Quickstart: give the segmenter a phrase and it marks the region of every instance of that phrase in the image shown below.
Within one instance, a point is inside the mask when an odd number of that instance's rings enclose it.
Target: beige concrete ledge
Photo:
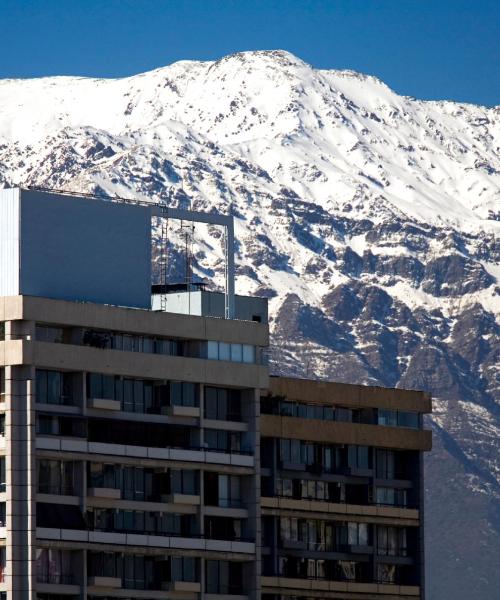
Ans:
[[[419,526],[419,510],[413,509],[384,506],[372,506],[325,502],[310,500],[305,500],[280,497],[261,497],[261,506],[264,511],[267,509],[274,509],[272,514],[279,514],[280,511],[294,511],[304,513],[311,513],[320,514],[322,518],[328,518],[328,515],[333,515],[342,520],[348,519],[366,521],[366,518],[358,519],[355,517],[376,517],[378,522],[382,522],[381,519],[391,521],[396,521],[401,525],[400,521],[405,520],[405,525],[414,526]]]
[[[87,492],[88,497],[91,498],[108,499],[117,500],[121,499],[121,490],[114,488],[103,488],[89,488]]]
[[[57,584],[53,583],[46,583],[36,582],[35,586],[37,592],[42,593],[50,594],[71,595],[79,595],[81,591],[80,585]]]
[[[249,428],[247,422],[232,421],[218,420],[208,419],[204,419],[203,424],[205,428],[225,430],[229,431],[244,432],[248,431]]]
[[[155,512],[173,512],[185,514],[197,514],[197,506],[188,504],[173,504],[161,502],[152,502],[128,500],[91,497],[87,497],[87,506],[102,508],[108,508],[128,510],[139,510]]]
[[[200,505],[201,499],[199,495],[195,495],[178,493],[174,493],[165,496],[165,502],[169,504],[177,504],[196,505]]]
[[[72,496],[54,494],[36,493],[36,501],[51,504],[55,504],[74,505],[78,506],[80,504],[80,500],[79,496],[71,495]]]
[[[211,594],[205,593],[203,596],[205,600],[248,600],[248,596],[246,595],[223,594]]]
[[[112,411],[121,411],[121,402],[118,400],[109,399],[101,398],[88,398],[87,403],[89,408],[105,410]]]
[[[63,451],[86,454],[94,454],[121,457],[149,458],[153,459],[195,463],[210,463],[246,467],[254,467],[254,457],[250,455],[228,454],[206,450],[194,450],[170,448],[155,448],[140,446],[133,446],[92,442],[81,439],[69,438],[63,438],[56,436],[37,436],[36,441],[36,450]]]
[[[23,364],[23,340],[11,340],[9,341],[0,341],[0,366],[5,366],[9,365],[14,366]]]
[[[157,590],[141,590],[122,588],[114,588],[99,586],[92,586],[89,584],[87,588],[87,594],[92,595],[119,598],[129,598],[140,599],[144,598],[150,600],[167,600],[172,597],[172,596],[165,591]],[[191,600],[191,596],[187,595],[183,597],[187,600]]]
[[[431,412],[431,396],[427,393],[421,391],[358,385],[324,381],[318,381],[272,376],[270,380],[270,394],[296,401],[315,404],[343,406],[356,408],[373,407],[414,411],[425,413]]]
[[[141,378],[181,380],[191,382],[253,388],[267,388],[269,380],[267,367],[253,364],[231,363],[231,368],[227,369],[227,364],[221,361],[209,360],[204,359],[129,352],[114,350],[105,350],[84,346],[32,341],[0,342],[0,360],[2,360],[1,345],[6,345],[6,364],[29,364],[44,368],[93,372]]]
[[[51,324],[88,327],[99,329],[147,335],[221,341],[267,346],[269,341],[268,325],[261,323],[168,313],[164,312],[89,303],[82,303],[29,296],[17,296],[15,297],[2,297],[0,307],[1,320],[31,320]]]
[[[211,506],[205,505],[204,510],[204,514],[207,516],[213,516],[226,517],[231,518],[244,519],[248,518],[248,510],[244,508],[223,507],[215,506]]]
[[[191,406],[180,406],[174,405],[167,408],[166,414],[169,416],[179,417],[183,417],[200,418],[200,407]]]
[[[45,438],[41,438],[44,442],[37,444],[36,457],[41,458],[59,460],[63,459],[68,460],[80,460],[108,462],[120,465],[129,465],[141,467],[162,468],[169,466],[173,468],[187,469],[194,468],[205,471],[232,474],[235,475],[251,475],[255,472],[252,466],[244,466],[233,464],[226,464],[203,462],[195,462],[179,460],[165,459],[140,456],[130,453],[122,455],[116,454],[98,454],[88,451],[58,450],[59,446],[55,449],[51,446],[50,448],[45,445]]]
[[[175,581],[168,584],[168,591],[178,592],[199,593],[201,590],[201,583],[199,582]]]
[[[432,435],[430,430],[416,430],[378,425],[325,421],[265,414],[261,416],[261,437],[267,437],[299,439],[308,441],[329,443],[362,445],[396,449],[406,449],[428,451],[432,446]]]
[[[326,593],[341,592],[345,594],[349,594],[348,598],[359,598],[361,593],[363,598],[371,599],[376,598],[385,599],[394,597],[399,598],[414,598],[420,596],[420,588],[417,586],[405,586],[369,583],[342,582],[321,580],[278,577],[261,577],[261,583],[263,592],[268,593],[280,593],[276,590],[286,590],[286,595],[304,595],[305,592],[319,592]],[[337,598],[337,595],[331,595],[332,598]]]
[[[84,542],[114,546],[152,547],[168,549],[178,549],[196,551],[208,551],[244,555],[255,555],[255,544],[251,542],[244,542],[198,538],[191,538],[149,535],[130,533],[123,533],[47,528],[38,527],[35,532],[38,540],[55,541]]]
[[[93,577],[89,577],[88,582],[89,586],[104,588],[114,588],[114,589],[122,587],[122,583],[120,578],[109,577],[99,576],[95,576]]]

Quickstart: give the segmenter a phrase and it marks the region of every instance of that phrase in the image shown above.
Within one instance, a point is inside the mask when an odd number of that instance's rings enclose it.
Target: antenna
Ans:
[[[168,279],[168,229],[169,221],[168,214],[166,218],[161,219],[160,257],[160,283],[163,287],[160,302],[162,311],[166,311],[166,295]]]

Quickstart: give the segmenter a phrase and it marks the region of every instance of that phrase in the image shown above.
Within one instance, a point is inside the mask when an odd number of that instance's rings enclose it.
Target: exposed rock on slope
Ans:
[[[436,448],[428,462],[428,578],[431,600],[495,598],[500,582],[497,557],[500,552],[499,351],[500,110],[448,102],[425,102],[399,96],[377,79],[346,71],[317,71],[286,52],[255,52],[232,55],[212,63],[182,62],[128,79],[104,80],[67,77],[0,82],[0,186],[19,184],[159,200],[200,209],[232,210],[237,219],[238,255],[238,291],[270,296],[276,368],[289,373],[315,375],[336,380],[429,389],[438,399],[433,420]],[[221,239],[215,228],[197,228],[197,273],[222,281]]]

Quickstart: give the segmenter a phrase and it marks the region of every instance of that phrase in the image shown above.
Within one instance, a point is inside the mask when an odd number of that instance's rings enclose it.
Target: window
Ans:
[[[370,448],[365,446],[348,446],[348,466],[351,468],[358,469],[367,470],[371,469],[371,455]]]
[[[236,475],[232,475],[218,474],[218,506],[223,507],[241,507],[241,478]]]
[[[375,495],[376,501],[377,504],[384,505],[403,506],[401,507],[407,506],[407,491],[404,489],[399,489],[384,487],[377,487]]]
[[[4,368],[0,368],[0,397],[4,396],[5,392],[5,370]],[[4,401],[2,397],[0,401]]]
[[[397,421],[397,411],[393,410],[379,409],[378,412],[378,424],[388,426],[397,426],[398,422]]]
[[[243,593],[243,571],[241,563],[225,561],[206,560],[206,590],[208,593],[226,595],[234,594],[238,595]]]
[[[291,497],[293,496],[293,479],[284,479],[278,478],[276,481],[276,493],[278,496]]]
[[[88,488],[109,488],[113,489],[116,488],[121,489],[121,477],[122,471],[119,465],[100,463],[92,463],[88,463]]]
[[[243,345],[242,351],[242,358],[244,363],[255,363],[255,347],[251,345]]]
[[[196,384],[188,382],[169,382],[169,390],[170,404],[178,406],[187,406],[191,407],[198,406],[197,389]]]
[[[116,376],[93,373],[87,375],[87,395],[91,398],[107,399],[120,401],[122,410],[126,412],[144,413],[157,412],[164,402],[164,391],[161,385],[155,385],[154,382],[147,380],[123,378]]]
[[[254,364],[257,360],[257,356],[256,347],[252,345],[247,345],[236,343],[231,343],[215,341],[208,341],[206,344],[206,357],[210,360],[216,360]]]
[[[87,394],[90,398],[107,399],[113,400],[118,398],[115,392],[115,377],[110,375],[106,375],[94,373],[90,373],[87,377]]]
[[[368,546],[370,541],[369,536],[370,531],[368,524],[364,523],[348,522],[350,523],[339,524],[335,530],[336,544],[341,549],[352,546]]]
[[[36,399],[37,403],[52,404],[70,404],[72,395],[71,382],[71,374],[56,371],[44,370],[36,370]]]
[[[342,581],[356,581],[356,562],[350,561],[340,560],[342,561],[337,561],[337,572],[336,577]]]
[[[47,325],[42,325],[36,324],[35,337],[38,342],[39,341],[53,343],[69,343],[71,340],[71,330],[67,328]]]
[[[396,583],[396,565],[387,564],[383,563],[377,563],[376,577],[378,582],[383,583]]]
[[[377,554],[384,556],[407,556],[407,543],[406,528],[387,526],[377,526]]]
[[[335,416],[337,421],[348,422],[352,422],[352,410],[347,408],[341,408],[339,407],[335,409]]]
[[[109,552],[88,552],[88,572],[90,576],[109,577],[122,579],[123,573],[123,556],[117,553]]]
[[[347,524],[348,530],[348,546],[369,546],[368,531],[368,524],[364,523],[351,523],[351,522]]]
[[[228,420],[237,421],[241,420],[241,394],[240,390],[211,387],[205,387],[205,418],[217,420]]]
[[[208,341],[207,344],[207,358],[213,360],[219,360],[219,343],[215,341]]]
[[[64,461],[41,459],[37,461],[37,470],[38,490],[40,493],[61,495],[74,495],[74,484],[76,463],[72,461]]]
[[[418,429],[420,426],[420,418],[418,413],[399,411],[398,414],[398,426],[411,428]]]
[[[198,471],[183,469],[173,469],[170,471],[171,491],[173,493],[192,495],[197,495],[199,492],[198,480],[199,482],[199,473]]]
[[[394,479],[396,475],[396,470],[395,466],[396,460],[395,451],[379,449],[376,452],[376,477],[384,479]]]
[[[192,557],[172,557],[171,562],[171,580],[174,581],[199,582],[199,559]]]
[[[378,424],[388,426],[395,426],[413,428],[418,429],[420,425],[420,421],[419,414],[414,412],[390,410],[382,409],[378,409]]]
[[[70,584],[74,583],[71,564],[71,551],[48,548],[36,548],[36,574],[37,582],[41,583],[58,584]]]
[[[218,430],[206,429],[204,435],[206,444],[208,449],[217,450],[221,450],[227,452],[239,452],[241,448],[241,433]]]

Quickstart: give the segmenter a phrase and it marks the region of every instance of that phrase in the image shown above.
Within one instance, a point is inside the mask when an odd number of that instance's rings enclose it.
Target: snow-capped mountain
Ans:
[[[236,216],[238,292],[269,296],[272,319],[274,369],[282,372],[354,382],[427,389],[436,397],[433,419],[435,448],[427,463],[427,546],[429,599],[492,600],[500,584],[500,453],[499,290],[500,266],[500,109],[448,102],[425,102],[397,95],[378,79],[349,71],[318,71],[284,51],[236,53],[214,62],[183,61],[152,72],[117,80],[66,77],[0,81],[0,186],[32,186],[161,201],[203,210],[231,211]],[[217,229],[198,227],[194,233],[196,273],[220,285],[222,281],[221,240]],[[174,269],[180,256],[172,251]]]

